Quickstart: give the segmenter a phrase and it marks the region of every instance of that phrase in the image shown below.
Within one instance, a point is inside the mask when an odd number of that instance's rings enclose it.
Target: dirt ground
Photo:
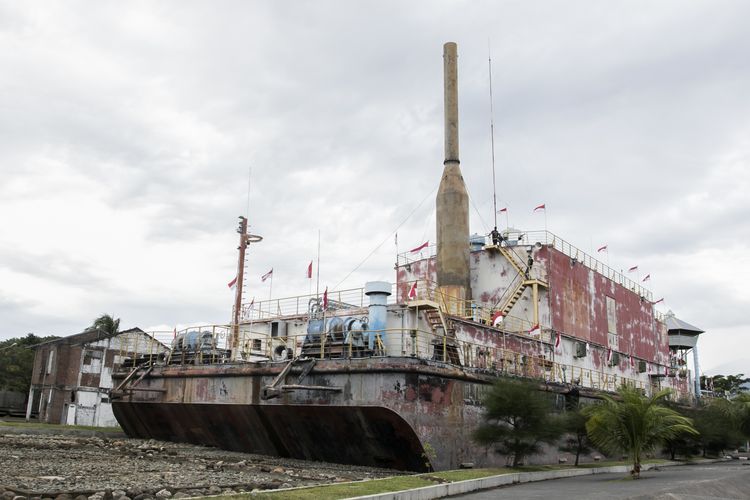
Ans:
[[[6,433],[0,428],[0,500],[12,500],[16,497],[72,499],[83,495],[90,500],[165,498],[181,498],[214,494],[332,483],[397,475],[398,471],[280,458],[226,451],[192,445],[122,438],[46,434]]]

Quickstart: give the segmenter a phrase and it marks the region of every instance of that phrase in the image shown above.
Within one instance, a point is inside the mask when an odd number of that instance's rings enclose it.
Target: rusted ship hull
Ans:
[[[484,456],[488,465],[501,458],[471,443],[470,432],[479,421],[481,410],[478,401],[481,391],[493,378],[428,361],[409,358],[371,358],[355,360],[319,360],[305,377],[303,386],[279,386],[279,397],[263,398],[287,363],[256,363],[239,365],[163,366],[154,368],[139,382],[114,394],[113,409],[125,432],[132,437],[189,442],[233,450],[296,458],[421,471],[449,469]],[[293,379],[305,369],[304,362],[288,371],[286,377]]]

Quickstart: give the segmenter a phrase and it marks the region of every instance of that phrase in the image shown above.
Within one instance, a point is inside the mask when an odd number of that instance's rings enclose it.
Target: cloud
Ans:
[[[639,266],[651,273],[654,293],[687,320],[717,333],[711,342],[722,342],[729,328],[741,328],[748,297],[738,284],[747,278],[747,199],[750,116],[747,19],[750,8],[741,2],[658,3],[497,4],[493,2],[342,3],[338,2],[226,2],[221,9],[197,2],[25,4],[0,3],[0,242],[3,307],[15,326],[2,335],[45,329],[77,331],[105,310],[122,317],[124,324],[141,326],[227,320],[232,303],[225,286],[236,270],[236,216],[247,213],[249,169],[251,229],[266,238],[248,254],[248,294],[265,297],[269,290],[258,276],[274,267],[274,296],[305,294],[304,268],[315,253],[321,231],[321,282],[333,286],[373,253],[341,286],[355,287],[370,279],[392,279],[395,248],[391,242],[397,226],[402,247],[435,239],[432,194],[442,169],[442,42],[459,42],[461,165],[472,200],[471,231],[488,232],[493,223],[492,205],[487,48],[492,47],[498,195],[512,225],[526,229],[548,228],[584,250],[608,243],[612,268]],[[530,210],[542,202],[548,206],[546,218]],[[706,349],[708,367],[718,355]],[[407,218],[425,196],[429,200]]]

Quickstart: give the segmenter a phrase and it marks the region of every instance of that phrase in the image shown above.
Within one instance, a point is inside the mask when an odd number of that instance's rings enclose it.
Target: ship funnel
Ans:
[[[469,251],[469,200],[459,164],[458,113],[457,45],[453,42],[449,42],[444,45],[444,103],[445,125],[445,156],[443,172],[436,200],[437,250],[437,283],[450,313],[463,314],[464,300],[470,299]]]

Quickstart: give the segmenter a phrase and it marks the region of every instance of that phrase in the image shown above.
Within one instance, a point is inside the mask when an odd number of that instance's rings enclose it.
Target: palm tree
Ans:
[[[658,392],[650,397],[643,396],[638,389],[623,387],[619,391],[619,400],[605,395],[601,404],[589,406],[584,411],[590,417],[586,425],[589,436],[596,446],[610,454],[621,452],[627,453],[633,464],[632,476],[639,478],[642,455],[646,452],[652,450],[666,439],[670,439],[684,433],[698,435],[691,420],[663,405],[672,390],[666,389]]]
[[[120,318],[115,319],[112,315],[107,314],[103,314],[95,319],[92,325],[89,329],[97,329],[107,334],[117,334],[119,331]]]

